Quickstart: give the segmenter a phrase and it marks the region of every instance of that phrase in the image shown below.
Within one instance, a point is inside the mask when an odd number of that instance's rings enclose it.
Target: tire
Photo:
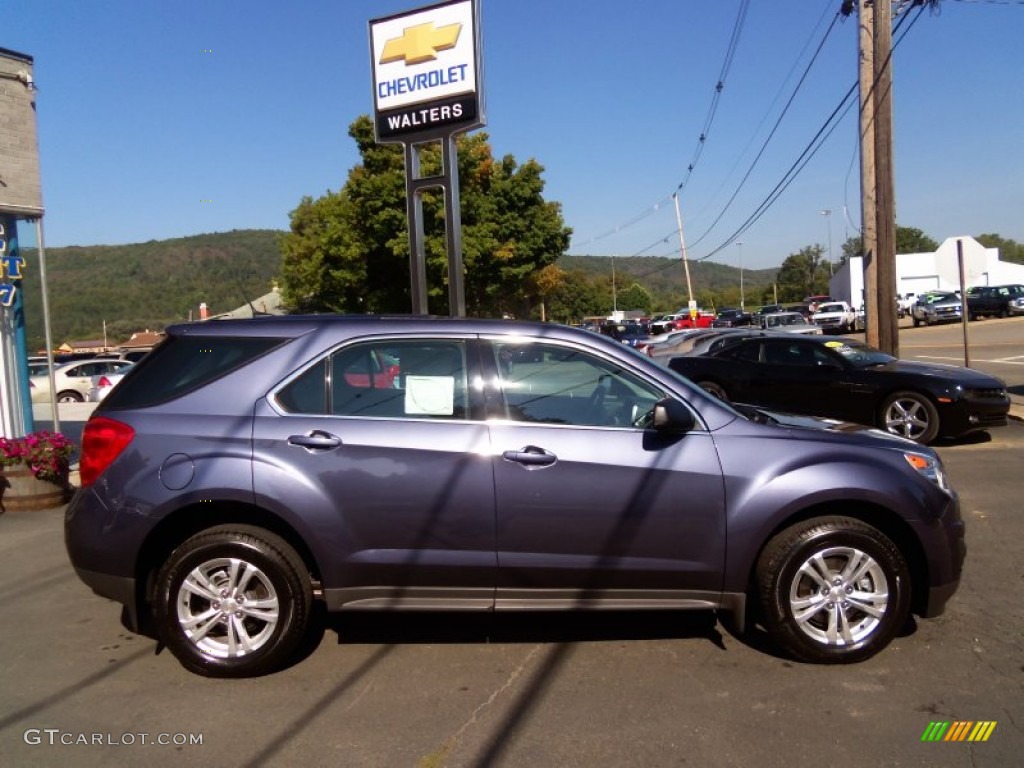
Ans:
[[[889,433],[910,439],[922,444],[930,444],[938,436],[940,425],[937,409],[930,399],[924,395],[914,392],[905,391],[892,394],[883,403],[879,416],[879,426]]]
[[[697,382],[697,385],[704,390],[715,397],[725,402],[729,402],[729,398],[728,395],[723,387],[715,382],[711,381],[701,381]]]
[[[919,327],[920,323],[920,321],[916,315],[912,315],[912,324],[914,328]]]
[[[804,521],[785,530],[770,540],[759,558],[756,572],[760,606],[766,628],[776,643],[796,659],[816,663],[852,663],[865,660],[882,650],[905,625],[910,612],[911,588],[909,569],[900,551],[882,532],[858,520],[844,517],[827,517]]]
[[[84,401],[84,397],[79,393],[73,390],[69,390],[58,393],[57,402],[62,403],[76,403]]]
[[[241,525],[221,525],[196,534],[174,550],[158,573],[154,601],[159,637],[186,669],[207,677],[234,678],[258,676],[281,669],[291,659],[306,633],[310,617],[312,589],[308,571],[299,556],[283,539],[263,529]]]

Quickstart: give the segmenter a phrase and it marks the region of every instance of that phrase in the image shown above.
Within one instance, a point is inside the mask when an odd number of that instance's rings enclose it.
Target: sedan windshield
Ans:
[[[855,340],[849,339],[825,342],[826,347],[839,354],[855,368],[864,368],[885,365],[897,359],[881,351]]]

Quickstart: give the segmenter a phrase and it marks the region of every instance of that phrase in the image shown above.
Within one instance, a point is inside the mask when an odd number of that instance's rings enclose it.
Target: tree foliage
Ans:
[[[1024,264],[1024,244],[1018,243],[1011,239],[1003,238],[995,234],[982,234],[975,238],[979,243],[988,248],[998,248],[1000,252],[1000,260],[1020,264]]]
[[[904,227],[896,226],[896,254],[923,253],[932,252],[938,249],[940,244],[921,230],[913,227]],[[848,239],[842,246],[842,257],[844,262],[855,256],[863,256],[863,242],[861,237],[857,236]]]
[[[821,245],[806,246],[796,254],[792,254],[782,263],[777,276],[778,301],[783,303],[800,301],[809,296],[827,294],[830,275],[828,262],[823,257],[824,249]]]
[[[277,246],[277,230],[237,230],[134,244],[55,247],[46,248],[47,292],[53,342],[56,346],[66,341],[98,340],[104,337],[104,323],[109,344],[120,344],[136,331],[164,329],[165,325],[197,318],[200,303],[205,302],[213,315],[233,310],[270,291],[280,265],[280,253]],[[24,297],[27,346],[32,353],[45,347],[39,257],[36,249],[24,249],[26,261],[21,289]]]
[[[353,121],[348,134],[355,140],[363,162],[352,168],[343,189],[315,199],[305,197],[291,215],[291,231],[281,237],[283,293],[288,303],[303,311],[366,312],[408,311],[411,305],[404,158],[401,146],[376,144],[370,117],[362,116]],[[510,154],[495,161],[485,132],[459,138],[457,144],[466,310],[473,315],[529,314],[530,308],[550,286],[533,279],[539,271],[555,262],[568,247],[571,230],[564,226],[560,204],[543,200],[542,166],[532,159],[520,165]],[[430,190],[422,195],[429,309],[433,313],[448,314],[447,262],[443,195]],[[420,152],[421,177],[441,172],[440,147],[428,145]]]

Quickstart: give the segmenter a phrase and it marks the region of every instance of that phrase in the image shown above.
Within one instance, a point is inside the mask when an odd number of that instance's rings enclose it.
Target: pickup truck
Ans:
[[[1004,285],[1002,286],[977,286],[968,289],[966,295],[966,307],[969,319],[973,320],[986,315],[1004,318],[1011,313],[1011,305],[1014,299],[1024,297],[1024,286],[1016,285]]]
[[[857,313],[846,301],[836,301],[820,304],[817,311],[813,314],[812,319],[814,323],[821,327],[824,333],[847,333],[857,330]]]

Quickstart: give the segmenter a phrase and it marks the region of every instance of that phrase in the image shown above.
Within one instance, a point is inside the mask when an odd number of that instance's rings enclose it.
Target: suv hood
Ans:
[[[823,433],[835,436],[842,434],[845,441],[852,440],[861,444],[876,444],[880,442],[902,448],[913,447],[917,450],[926,452],[930,450],[913,441],[870,426],[841,420],[795,414],[742,404],[733,404],[734,408],[755,423],[767,424],[797,431],[805,430],[810,438],[821,439]]]

